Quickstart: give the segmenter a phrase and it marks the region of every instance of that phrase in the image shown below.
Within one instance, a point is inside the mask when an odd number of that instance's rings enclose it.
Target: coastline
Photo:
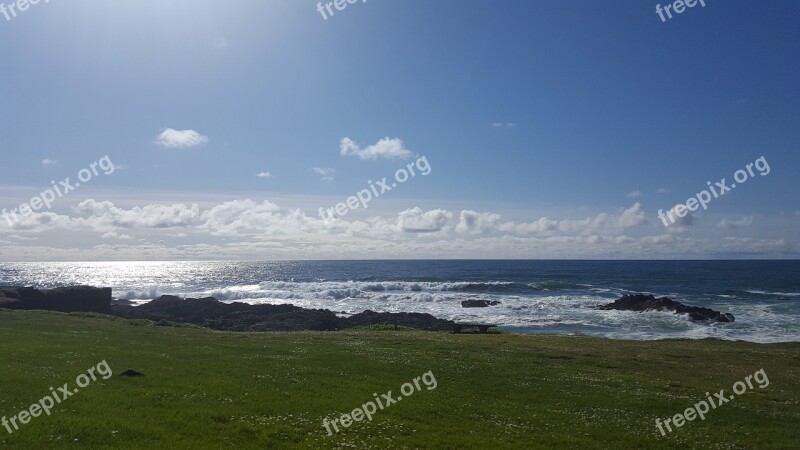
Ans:
[[[245,303],[252,305],[290,305],[311,310],[327,310],[345,318],[365,311],[418,313],[449,321],[497,324],[514,333],[579,334],[638,340],[681,338],[701,339],[706,337],[767,343],[800,341],[800,290],[794,280],[800,279],[800,261],[523,261],[513,260],[481,261],[421,260],[417,261],[278,261],[111,263],[0,263],[0,284],[36,286],[46,288],[77,284],[112,287],[112,297],[140,304],[167,295],[189,298],[213,297],[226,304]],[[638,313],[596,309],[627,294],[645,293],[734,315],[736,322],[706,324],[667,312]],[[485,308],[463,308],[463,302],[498,304]]]

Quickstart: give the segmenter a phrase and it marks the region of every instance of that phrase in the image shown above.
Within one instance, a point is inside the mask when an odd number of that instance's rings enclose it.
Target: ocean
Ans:
[[[254,304],[292,304],[307,308],[325,308],[344,315],[370,310],[384,312],[420,312],[451,320],[497,323],[506,331],[521,333],[582,334],[618,339],[713,338],[764,343],[800,341],[800,261],[575,261],[527,260],[398,260],[392,261],[174,262],[0,263],[0,285],[21,285],[45,288],[81,284],[112,288],[114,297],[143,303],[163,294],[194,297],[211,296],[225,302],[239,301]],[[648,293],[733,314],[737,320],[732,323],[708,323],[691,321],[687,316],[664,312],[599,311],[595,306],[610,302],[627,293]],[[461,308],[461,301],[469,299],[499,300],[501,305],[485,308]]]

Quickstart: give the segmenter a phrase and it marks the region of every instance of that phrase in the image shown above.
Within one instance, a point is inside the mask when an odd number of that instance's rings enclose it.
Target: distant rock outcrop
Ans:
[[[722,313],[708,308],[689,306],[665,297],[661,298],[657,298],[652,295],[636,294],[638,295],[625,295],[619,299],[612,303],[599,306],[600,310],[623,310],[643,312],[646,311],[671,311],[681,314],[688,314],[691,319],[696,320],[713,320],[721,322],[734,322],[735,318],[731,313]]]
[[[112,292],[111,288],[99,288],[87,286],[75,286],[44,290],[39,290],[29,287],[0,287],[0,308],[28,310],[49,310],[63,312],[93,312],[106,314],[110,312],[110,306]]]
[[[483,307],[496,306],[502,303],[499,301],[477,300],[465,300],[461,302],[462,308],[470,308]]]

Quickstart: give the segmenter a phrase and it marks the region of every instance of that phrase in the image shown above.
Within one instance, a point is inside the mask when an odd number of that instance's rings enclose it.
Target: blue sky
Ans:
[[[797,258],[800,241],[800,203],[797,199],[800,134],[800,3],[708,0],[662,23],[652,2],[632,1],[358,1],[324,20],[313,0],[169,1],[54,1],[33,5],[8,21],[0,14],[0,153],[3,163],[0,208],[13,209],[107,154],[117,168],[19,221],[0,220],[0,260],[73,259],[472,258]],[[668,228],[663,226],[656,212],[669,209],[764,155],[772,169]],[[316,210],[331,207],[424,155],[433,169],[330,224],[322,221]],[[340,154],[343,137],[376,152],[375,160]],[[197,144],[178,148],[158,139],[166,129],[180,142]],[[407,151],[405,158],[391,158],[380,139]]]

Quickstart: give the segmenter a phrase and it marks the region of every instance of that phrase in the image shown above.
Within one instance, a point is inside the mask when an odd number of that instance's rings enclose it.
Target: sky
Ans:
[[[662,21],[654,1],[424,0],[359,0],[340,9],[310,0],[136,0],[43,0],[22,10],[9,0],[0,4],[0,139],[0,261],[198,260],[499,258],[562,259],[734,259],[797,258],[800,251],[800,155],[800,1],[708,0]],[[723,196],[707,191],[725,177]],[[701,208],[694,199],[710,196]]]

